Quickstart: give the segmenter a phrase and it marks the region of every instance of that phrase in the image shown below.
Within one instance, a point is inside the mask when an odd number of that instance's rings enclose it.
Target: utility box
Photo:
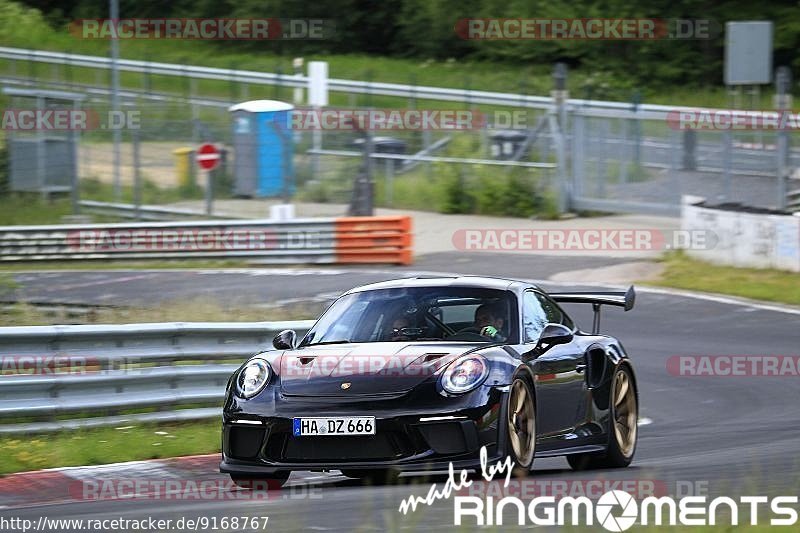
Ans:
[[[294,107],[286,102],[267,100],[255,100],[236,104],[228,109],[232,114],[233,127],[234,171],[234,194],[238,196],[257,197],[288,197],[294,193],[293,170],[293,138],[291,128],[291,114]]]
[[[68,192],[76,180],[77,144],[74,137],[59,137],[38,135],[27,137],[14,136],[7,139],[7,143],[9,155],[9,174],[10,190],[23,192]]]
[[[16,117],[21,121],[18,125],[15,118],[6,129],[6,142],[8,153],[8,178],[10,191],[52,193],[77,191],[78,175],[78,162],[79,122],[57,126],[51,121],[53,115],[62,116],[66,113],[80,117],[81,103],[85,98],[83,94],[56,91],[4,87],[1,93],[9,98],[8,113],[12,118]],[[23,112],[34,120],[35,125],[24,126],[22,122]],[[39,118],[50,115],[51,119],[44,119],[40,125]]]

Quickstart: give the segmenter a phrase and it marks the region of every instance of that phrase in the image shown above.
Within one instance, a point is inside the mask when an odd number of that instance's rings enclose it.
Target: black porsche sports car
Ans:
[[[468,276],[394,280],[354,288],[337,299],[298,343],[296,333],[287,329],[275,337],[273,350],[254,355],[229,379],[223,413],[223,448],[220,470],[244,487],[259,479],[282,484],[293,470],[341,470],[346,476],[384,479],[399,472],[446,470],[451,461],[455,468],[479,469],[480,449],[485,446],[490,464],[509,455],[523,472],[530,469],[535,457],[566,456],[573,469],[627,466],[633,458],[637,442],[638,397],[636,379],[631,362],[618,339],[598,333],[601,305],[633,308],[635,292],[549,293],[522,281]],[[592,333],[581,331],[559,303],[589,303],[595,312]]]

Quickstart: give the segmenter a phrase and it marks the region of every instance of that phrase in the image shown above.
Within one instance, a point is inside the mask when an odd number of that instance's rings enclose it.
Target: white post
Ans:
[[[309,68],[308,72],[309,76],[308,101],[309,105],[312,106],[314,113],[319,113],[321,108],[328,105],[328,63],[320,61],[313,61],[309,63]],[[322,133],[321,129],[314,129],[313,134],[313,149],[317,151],[322,149]],[[312,169],[313,179],[318,179],[320,172],[320,163],[319,154],[314,153],[312,157]]]
[[[295,77],[301,77],[303,68],[304,60],[301,56],[293,59],[293,66]],[[293,93],[293,101],[296,106],[302,105],[304,98],[304,91],[302,87],[295,87]]]

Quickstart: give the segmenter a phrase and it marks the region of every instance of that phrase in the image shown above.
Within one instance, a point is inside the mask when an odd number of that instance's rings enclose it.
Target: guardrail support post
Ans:
[[[683,138],[683,147],[682,170],[696,170],[696,132],[692,129],[688,129],[684,131]]]
[[[395,160],[389,159],[385,159],[385,199],[387,207],[391,207],[393,202],[393,190],[394,172],[394,168]]]
[[[571,185],[568,180],[566,145],[568,91],[566,90],[567,68],[565,63],[555,63],[553,74],[554,86],[552,93],[554,111],[550,118],[550,129],[556,140],[556,148],[558,160],[557,174],[559,191],[557,208],[559,213],[567,212],[571,206]]]
[[[790,172],[790,136],[786,128],[781,128],[777,135],[777,207],[784,210],[787,206],[787,198],[786,181]],[[791,86],[792,78],[790,67],[782,66],[776,69],[775,76],[776,93],[775,98],[775,107],[779,114],[779,125],[784,123],[782,114],[791,112],[792,104]]]
[[[138,129],[134,129],[132,132],[134,177],[134,193],[135,215],[135,220],[141,220],[142,187],[141,178],[140,149],[140,139]]]
[[[724,193],[724,201],[732,201],[732,174],[733,140],[732,134],[730,130],[726,130],[722,133],[723,137],[723,159],[722,163],[723,169]]]

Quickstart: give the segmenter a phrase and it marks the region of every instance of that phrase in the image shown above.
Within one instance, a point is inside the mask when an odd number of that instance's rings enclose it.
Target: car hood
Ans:
[[[291,395],[328,396],[350,396],[364,394],[392,393],[405,391],[430,378],[455,358],[480,346],[473,343],[422,343],[385,342],[381,343],[361,343],[312,346],[284,352],[280,359],[280,379],[282,392]]]

